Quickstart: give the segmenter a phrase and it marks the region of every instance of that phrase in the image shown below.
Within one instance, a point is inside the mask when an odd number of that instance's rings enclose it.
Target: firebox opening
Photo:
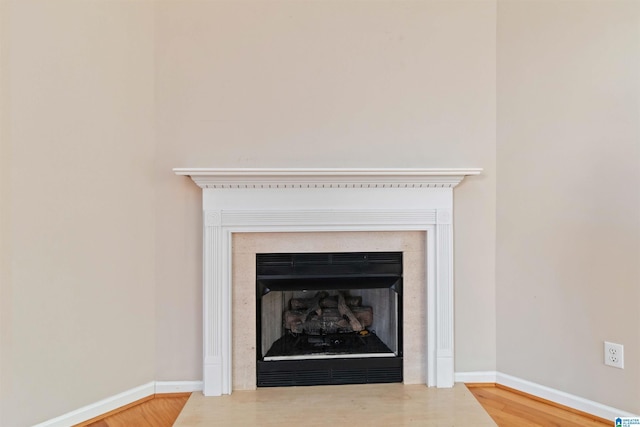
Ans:
[[[352,252],[348,253],[298,253],[256,254],[257,386],[267,386],[392,382],[402,382],[402,252]]]

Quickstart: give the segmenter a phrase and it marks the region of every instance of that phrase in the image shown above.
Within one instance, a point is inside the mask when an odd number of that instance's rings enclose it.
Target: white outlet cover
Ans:
[[[624,368],[624,346],[620,344],[604,341],[604,361],[605,365],[606,365],[622,369]]]

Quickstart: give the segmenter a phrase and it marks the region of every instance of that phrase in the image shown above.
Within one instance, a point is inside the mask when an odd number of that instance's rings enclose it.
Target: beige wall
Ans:
[[[639,4],[634,1],[382,1],[378,2],[218,1],[20,1],[0,1],[0,204],[0,425],[30,425],[152,380],[201,380],[201,234],[200,191],[189,179],[173,176],[172,167],[484,167],[484,175],[466,180],[455,191],[456,371],[497,370],[630,411],[639,412],[640,292],[640,153]],[[602,340],[624,343],[627,367],[622,371],[602,366]],[[496,155],[500,179],[496,188]]]
[[[171,167],[484,167],[484,176],[466,180],[456,191],[456,370],[495,370],[495,304],[494,283],[495,195],[495,49],[496,6],[494,1],[413,2],[181,1],[167,1],[158,3],[156,28],[158,227],[157,293],[158,297],[158,334],[157,377],[161,380],[201,379],[200,190],[188,179],[171,176]]]
[[[499,371],[635,413],[640,413],[640,316],[640,190],[640,3],[636,1],[568,1],[564,2],[500,1],[498,9],[498,144],[497,241],[498,367]],[[603,340],[625,344],[625,370],[603,366]]]
[[[640,5],[635,1],[382,1],[376,2],[194,1],[40,2],[28,1],[2,2],[1,238],[2,419],[24,424],[51,417],[151,380],[197,380],[201,378],[201,277],[200,191],[189,179],[173,176],[171,167],[484,167],[483,176],[466,180],[455,190],[456,264],[456,371],[496,370],[634,412],[640,412],[640,325],[640,269],[639,33]],[[602,343],[605,339],[625,344],[626,368],[622,371],[602,366]],[[496,190],[496,155],[500,179]]]
[[[640,100],[639,4],[634,1],[382,1],[378,2],[216,1],[20,1],[0,2],[0,168],[0,425],[30,425],[152,380],[201,380],[201,234],[200,191],[189,179],[173,176],[172,167],[484,167],[484,175],[465,180],[455,191],[456,371],[497,370],[629,411],[640,412],[640,329],[640,246]],[[627,367],[622,371],[602,366],[602,340],[624,343]],[[496,155],[501,179],[496,188]]]
[[[2,1],[2,81],[2,129],[1,174],[2,286],[1,401],[3,426],[25,426],[44,421],[155,379],[155,312],[154,289],[155,274],[154,179],[154,11],[152,3],[138,2],[32,1]]]
[[[10,240],[11,230],[10,209],[11,179],[10,164],[11,151],[8,139],[9,131],[6,120],[9,105],[8,98],[2,95],[6,93],[8,54],[7,45],[2,41],[7,40],[8,32],[8,24],[7,3],[0,3],[0,424],[9,417],[8,410],[2,402],[8,401],[11,391],[8,384],[11,373],[11,368],[9,360],[9,349],[11,345],[11,287],[10,283],[11,275],[11,247]]]
[[[467,180],[456,191],[456,296],[457,370],[495,369],[494,241],[495,233],[495,2],[154,2],[26,1],[2,2],[2,208],[0,220],[2,235],[2,424],[26,425],[61,414],[151,380],[199,380],[201,376],[201,278],[200,190],[187,179],[171,174],[175,166],[485,167],[484,176]]]

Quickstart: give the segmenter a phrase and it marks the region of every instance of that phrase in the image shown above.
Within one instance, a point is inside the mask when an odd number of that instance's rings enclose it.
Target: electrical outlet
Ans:
[[[605,365],[606,365],[622,369],[624,368],[624,349],[623,345],[604,341],[604,361]]]

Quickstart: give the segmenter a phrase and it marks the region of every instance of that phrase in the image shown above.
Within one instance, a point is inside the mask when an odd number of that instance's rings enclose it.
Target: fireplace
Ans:
[[[238,341],[231,341],[234,329],[232,296],[237,292],[232,273],[234,264],[233,243],[235,236],[265,233],[273,234],[367,232],[423,232],[425,236],[424,256],[425,274],[419,282],[424,290],[426,310],[423,325],[411,336],[421,336],[424,341],[424,374],[419,381],[429,386],[450,387],[454,384],[453,271],[453,188],[467,176],[480,174],[480,169],[173,169],[176,174],[190,176],[203,190],[203,393],[208,396],[230,394],[234,388],[235,371],[232,362],[239,352],[249,354],[255,365],[256,338],[242,342],[243,348],[236,348]],[[405,335],[402,355],[405,360],[405,384],[409,344]],[[255,334],[256,323],[255,318],[246,328]]]
[[[402,252],[348,252],[343,253],[273,253],[256,255],[256,315],[257,387],[402,382],[402,305]]]

